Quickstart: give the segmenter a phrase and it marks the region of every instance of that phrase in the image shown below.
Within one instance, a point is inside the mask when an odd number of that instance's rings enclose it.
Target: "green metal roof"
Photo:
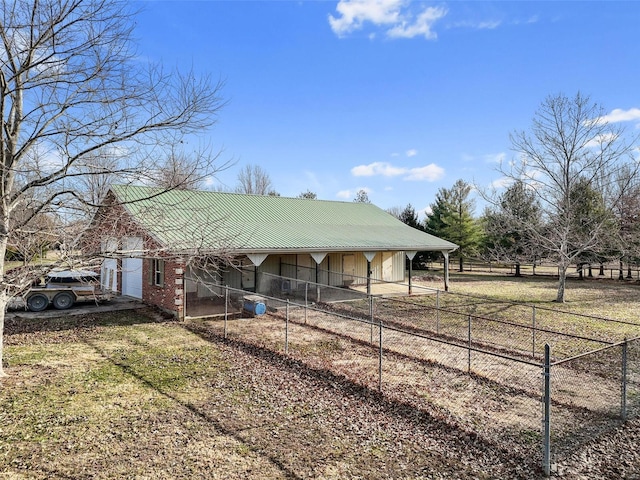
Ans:
[[[136,186],[113,186],[112,191],[137,223],[166,248],[174,251],[220,249],[240,253],[379,251],[451,251],[457,249],[456,245],[408,226],[385,211],[371,204],[215,192],[176,190],[165,192],[159,188]]]

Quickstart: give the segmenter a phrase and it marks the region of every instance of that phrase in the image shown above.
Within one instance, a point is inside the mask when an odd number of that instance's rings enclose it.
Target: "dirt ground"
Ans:
[[[140,311],[135,313],[95,314],[33,324],[10,320],[6,326],[7,368],[11,376],[0,382],[0,478],[22,479],[41,478],[88,478],[362,479],[541,479],[538,457],[518,443],[492,435],[478,434],[473,425],[460,422],[456,415],[424,397],[424,402],[409,402],[400,388],[395,395],[380,394],[375,387],[375,356],[359,350],[359,345],[297,332],[286,353],[264,332],[251,338],[235,330],[223,340],[219,322],[171,322]],[[551,478],[574,479],[640,478],[640,422],[635,420],[579,448]],[[425,392],[450,398],[475,398],[455,372],[422,365],[424,377],[431,372]],[[415,376],[414,365],[399,363],[398,378]],[[344,371],[359,366],[363,381],[355,382]],[[490,405],[475,405],[476,414],[499,407],[497,401]],[[370,359],[356,365],[348,360],[356,356]],[[244,318],[242,326],[257,327],[258,323]],[[479,381],[472,388],[491,388]]]

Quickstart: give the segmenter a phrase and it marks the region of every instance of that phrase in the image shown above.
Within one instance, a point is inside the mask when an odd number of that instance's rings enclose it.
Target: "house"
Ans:
[[[276,289],[287,290],[302,282],[330,286],[369,285],[373,281],[405,282],[405,257],[412,258],[417,251],[441,251],[448,267],[448,253],[456,249],[457,245],[409,227],[385,211],[371,204],[201,191],[173,190],[128,185],[113,186],[109,193],[109,207],[103,207],[93,220],[91,248],[104,257],[100,280],[103,287],[139,299],[173,313],[178,317],[190,316],[187,306],[188,300],[211,296],[211,286],[224,286],[266,294]],[[445,268],[445,289],[449,283]]]

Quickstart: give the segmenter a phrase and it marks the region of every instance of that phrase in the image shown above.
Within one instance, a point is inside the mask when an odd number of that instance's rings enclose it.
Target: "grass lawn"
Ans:
[[[174,323],[157,323],[132,311],[94,318],[83,318],[79,323],[76,317],[47,321],[42,331],[6,335],[6,360],[10,377],[2,381],[0,395],[0,471],[12,478],[190,478],[210,472],[233,472],[225,478],[247,478],[247,472],[258,471],[277,479],[278,469],[263,460],[241,441],[196,407],[211,400],[212,386],[228,373],[229,367],[217,349]],[[228,397],[239,399],[243,386],[229,384]]]
[[[279,352],[231,340],[226,342],[186,323],[160,320],[143,311],[41,320],[8,320],[5,335],[5,360],[10,377],[0,380],[0,478],[22,479],[43,478],[149,478],[293,479],[538,478],[539,467],[507,448],[489,441],[438,416],[357,385],[336,374]],[[569,285],[567,309],[596,309],[613,318],[621,311],[625,319],[636,311],[637,284],[594,282]],[[553,283],[505,278],[500,283],[480,275],[453,276],[452,291],[509,298],[542,304],[553,298]],[[638,438],[639,424],[629,423],[632,432],[589,452],[589,463],[578,459],[571,467],[585,478],[622,478],[609,475],[611,466],[636,450],[625,439]],[[640,474],[640,464],[634,456],[621,473]],[[338,349],[332,342],[318,348]]]
[[[133,311],[93,317],[69,317],[44,321],[38,329],[20,323],[7,325],[6,350],[9,377],[2,380],[0,392],[0,478],[219,478],[223,479],[336,478],[435,478],[428,472],[442,472],[445,478],[487,478],[481,467],[467,467],[472,457],[483,458],[475,446],[456,448],[462,457],[446,448],[445,439],[452,439],[444,424],[426,421],[419,413],[381,403],[353,385],[331,382],[278,355],[207,340],[176,322],[159,322]]]
[[[554,277],[541,275],[517,277],[510,275],[498,275],[471,271],[462,273],[452,272],[450,286],[451,296],[441,295],[443,309],[449,306],[475,304],[463,295],[487,297],[495,301],[524,303],[537,309],[537,319],[542,322],[546,318],[551,322],[554,329],[581,334],[597,336],[613,341],[637,337],[640,333],[640,282],[627,280],[621,281],[604,278],[583,279],[569,278],[566,285],[565,303],[560,304],[556,303],[557,281]],[[520,316],[510,312],[512,321],[528,324],[531,317],[531,311],[519,307]],[[468,313],[480,315],[495,310],[489,305]],[[423,284],[432,288],[443,288],[438,280]],[[625,323],[603,322],[597,318],[588,317],[598,317],[620,321]]]

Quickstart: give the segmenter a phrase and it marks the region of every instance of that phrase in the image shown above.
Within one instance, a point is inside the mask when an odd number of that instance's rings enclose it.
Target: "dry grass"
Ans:
[[[269,351],[221,342],[205,332],[196,333],[175,322],[159,322],[139,314],[130,312],[103,316],[47,320],[39,329],[19,324],[7,324],[6,355],[10,377],[2,380],[0,396],[0,475],[4,478],[142,478],[219,478],[230,479],[327,478],[486,478],[484,468],[504,468],[471,464],[479,449],[462,441],[454,452],[447,449],[452,435],[445,425],[404,408],[389,404],[337,377],[332,378]]]
[[[10,377],[0,382],[0,478],[261,478],[383,479],[450,478],[536,478],[539,474],[539,399],[456,369],[443,368],[431,362],[417,362],[407,354],[385,354],[384,396],[377,393],[377,355],[362,343],[300,325],[292,325],[286,354],[281,319],[239,320],[229,326],[229,341],[221,340],[221,322],[161,322],[140,311],[90,317],[51,319],[34,324],[8,323],[5,356]],[[606,437],[606,442],[579,447],[574,458],[565,459],[565,478],[620,478],[640,474],[640,464],[632,446],[640,430],[636,421]],[[499,286],[487,276],[472,274],[453,278],[452,291],[480,295],[498,292],[501,298],[552,306],[553,281],[503,278]],[[569,286],[567,309],[608,311],[613,319],[622,311],[634,312],[637,284],[586,282]],[[366,340],[372,333],[369,326],[360,333]]]

